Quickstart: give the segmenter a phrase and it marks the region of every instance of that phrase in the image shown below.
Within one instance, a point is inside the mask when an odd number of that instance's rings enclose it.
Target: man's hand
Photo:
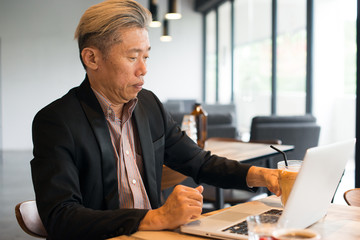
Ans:
[[[186,223],[190,220],[198,217],[201,215],[203,202],[203,195],[202,197],[203,187],[199,185],[196,189],[181,185],[177,185],[174,189],[163,206],[157,209],[151,210],[147,213],[141,222],[138,229],[141,230],[152,230],[175,229],[181,225]]]
[[[281,195],[281,191],[279,185],[279,181],[280,171],[281,170],[264,168],[252,166],[249,170],[246,178],[248,186],[257,187],[266,187],[272,192],[278,196],[279,196]]]

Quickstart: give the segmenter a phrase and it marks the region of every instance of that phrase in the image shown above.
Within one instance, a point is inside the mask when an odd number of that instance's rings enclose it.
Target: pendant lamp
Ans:
[[[164,19],[163,24],[163,33],[161,37],[160,36],[160,40],[164,42],[168,42],[172,41],[172,37],[169,34],[169,24],[167,19]]]
[[[152,22],[148,25],[151,27],[159,27],[161,26],[161,22],[159,21],[158,14],[158,5],[157,0],[149,0],[149,9],[152,15]]]
[[[172,19],[170,20],[176,19],[180,19],[182,16],[180,12],[180,1],[176,0],[168,0],[168,13],[166,13],[165,18],[168,19]]]

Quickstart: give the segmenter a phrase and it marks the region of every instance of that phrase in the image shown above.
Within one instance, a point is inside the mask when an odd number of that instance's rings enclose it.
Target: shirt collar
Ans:
[[[107,98],[93,88],[92,89],[93,91],[98,100],[106,118],[108,118],[115,122],[116,119],[115,115],[116,116],[111,103]],[[117,119],[123,122],[127,121],[132,115],[133,112],[138,101],[137,97],[135,97],[135,98],[124,104],[123,110],[123,114],[122,119]]]

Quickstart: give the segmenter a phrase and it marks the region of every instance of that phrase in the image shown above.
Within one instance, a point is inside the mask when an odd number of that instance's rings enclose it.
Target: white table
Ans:
[[[310,227],[310,229],[314,230],[320,234],[322,240],[337,240],[341,239],[348,240],[360,240],[360,207],[354,207],[342,205],[331,204],[325,217]],[[120,236],[111,239],[114,240],[154,240],[152,239],[161,240],[176,240],[180,239],[185,240],[192,240],[209,239],[196,236],[179,233],[179,229],[174,231],[139,231],[130,236]],[[280,206],[280,199],[274,195],[260,200],[244,203],[243,203],[253,214],[257,214],[263,211],[266,206]],[[201,217],[211,215],[224,209],[219,210],[202,215]]]

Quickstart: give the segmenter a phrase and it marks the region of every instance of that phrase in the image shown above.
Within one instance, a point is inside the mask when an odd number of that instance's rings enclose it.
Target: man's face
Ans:
[[[146,65],[147,58],[149,57],[150,45],[147,30],[142,28],[131,28],[121,31],[121,42],[112,46],[107,57],[99,60],[97,78],[95,79],[93,87],[104,95],[114,104],[120,104],[125,103],[136,97],[139,91],[141,90],[144,83],[144,76],[147,72]]]

